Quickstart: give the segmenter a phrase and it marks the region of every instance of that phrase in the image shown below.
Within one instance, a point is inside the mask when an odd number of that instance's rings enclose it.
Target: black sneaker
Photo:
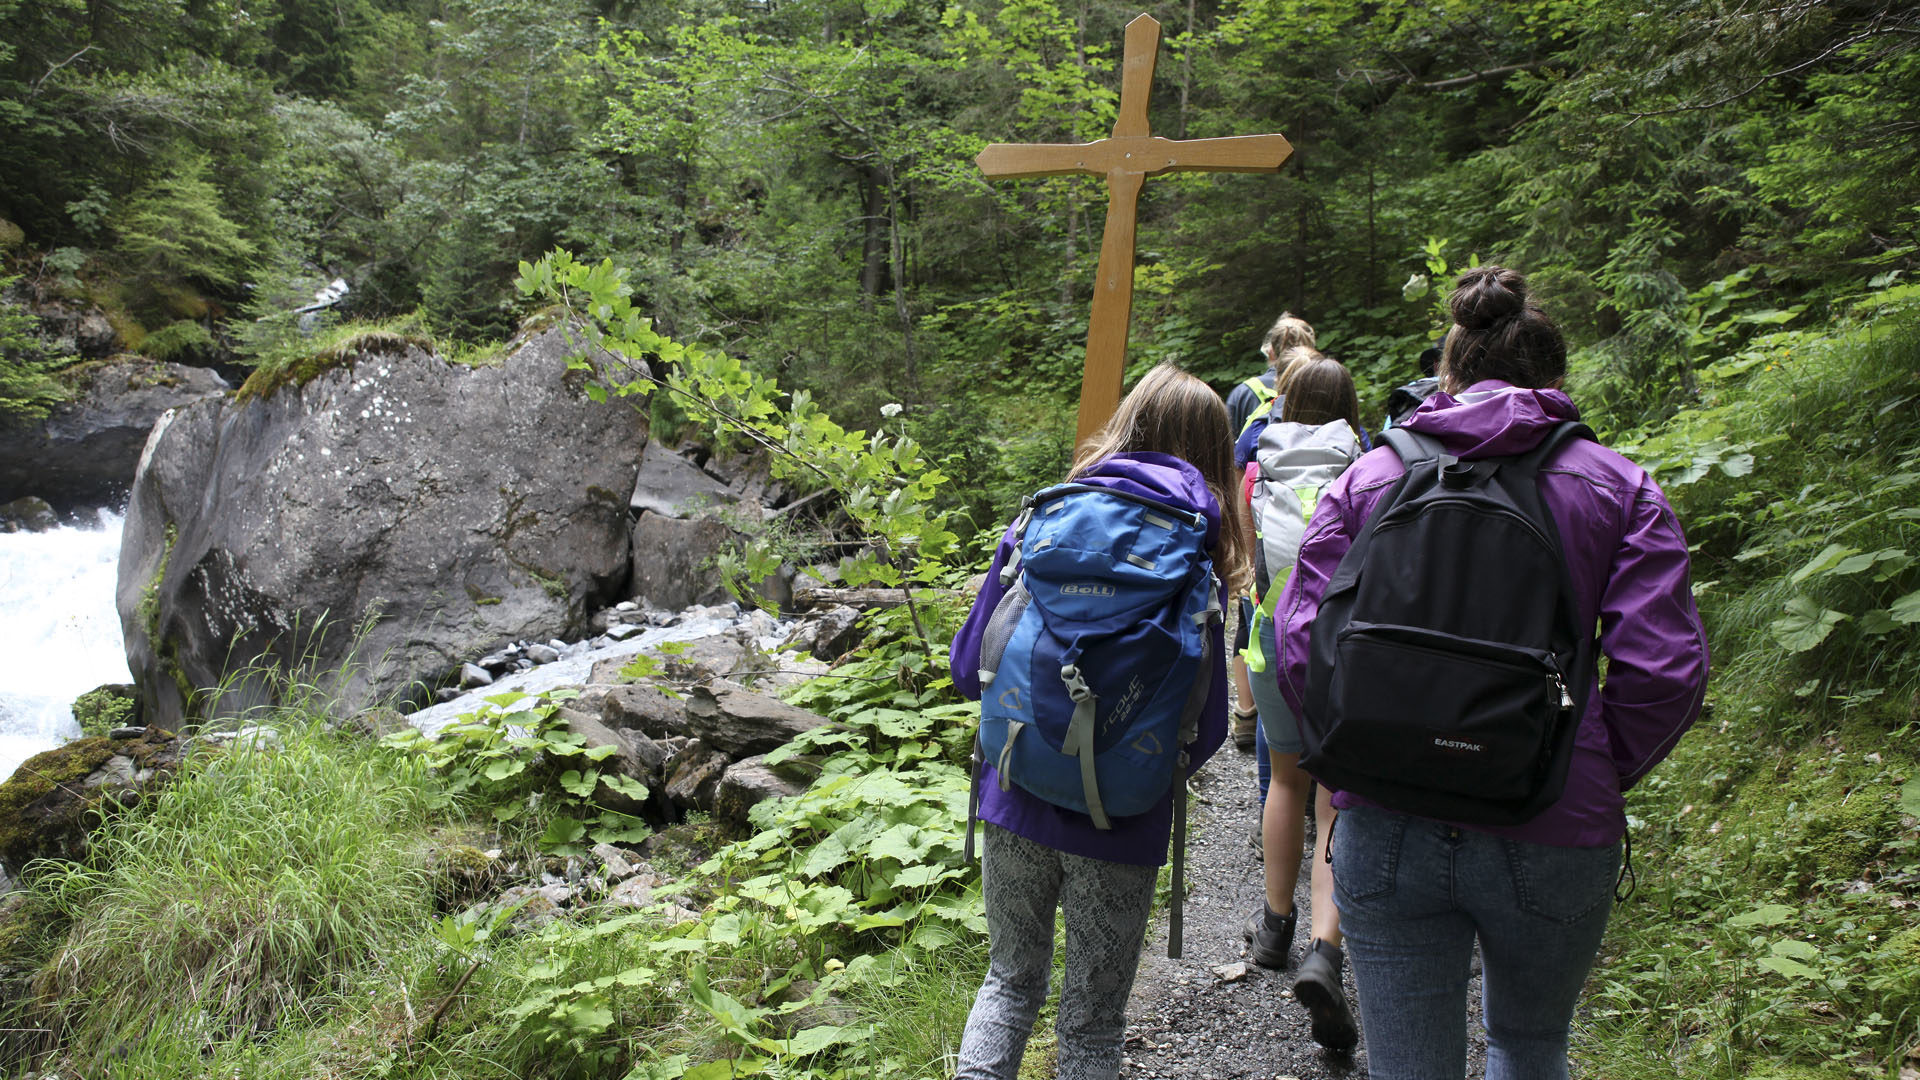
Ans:
[[[1304,955],[1292,987],[1295,998],[1310,1013],[1312,1038],[1322,1046],[1337,1052],[1349,1052],[1357,1045],[1359,1033],[1342,988],[1341,973],[1344,959],[1343,950],[1315,938]]]
[[[1264,901],[1260,909],[1253,913],[1243,928],[1243,937],[1250,943],[1249,956],[1257,965],[1276,970],[1284,970],[1287,966],[1298,915],[1297,908],[1281,917],[1282,926],[1278,929],[1272,929],[1266,916],[1267,909]]]

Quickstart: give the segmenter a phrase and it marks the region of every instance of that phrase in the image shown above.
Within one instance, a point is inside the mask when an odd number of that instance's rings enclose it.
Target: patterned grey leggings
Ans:
[[[1049,990],[1056,907],[1065,911],[1065,971],[1056,1027],[1059,1080],[1113,1080],[1118,1074],[1125,1029],[1125,1009],[1142,950],[1157,868],[1116,863],[1064,853],[989,824],[984,824],[983,883],[990,940],[990,968],[967,1021],[960,1046],[956,1080],[1015,1080],[1035,1020]]]

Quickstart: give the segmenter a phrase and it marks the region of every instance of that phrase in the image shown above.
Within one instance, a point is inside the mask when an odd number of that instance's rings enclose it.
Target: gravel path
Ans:
[[[1288,989],[1292,973],[1271,971],[1250,963],[1240,927],[1263,899],[1262,868],[1247,840],[1257,817],[1255,758],[1226,746],[1195,776],[1187,857],[1188,891],[1185,909],[1184,958],[1170,961],[1166,956],[1164,916],[1153,929],[1128,1009],[1129,1025],[1122,1075],[1128,1078],[1203,1078],[1207,1080],[1365,1078],[1365,1044],[1351,1056],[1326,1052],[1311,1040],[1306,1012],[1294,1002]],[[1477,966],[1469,1025],[1469,1076],[1483,1075],[1485,1050],[1478,1019]],[[1307,876],[1304,855],[1296,901],[1303,914],[1294,952],[1296,958],[1306,942]],[[1244,963],[1244,978],[1223,977],[1213,969]],[[1356,1001],[1350,969],[1345,982],[1350,1003]]]

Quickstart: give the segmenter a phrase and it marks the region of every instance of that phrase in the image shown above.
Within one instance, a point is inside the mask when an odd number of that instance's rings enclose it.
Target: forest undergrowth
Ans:
[[[29,877],[32,930],[6,936],[8,962],[37,965],[32,994],[7,1023],[59,1032],[44,1069],[105,1077],[495,1077],[944,1076],[985,957],[976,872],[961,861],[971,712],[945,680],[943,645],[962,611],[951,599],[869,617],[865,644],[833,673],[791,691],[792,700],[836,720],[774,756],[810,760],[820,773],[806,794],[755,808],[752,835],[728,840],[698,820],[662,833],[655,865],[673,879],[646,910],[582,909],[534,928],[482,900],[582,855],[593,781],[579,749],[542,722],[551,702],[502,698],[473,721],[496,736],[472,755],[437,754],[410,736],[373,744],[328,729],[314,700],[271,718],[285,745],[201,757],[165,797],[105,825],[83,866],[40,865]],[[1920,1026],[1920,833],[1920,656],[1909,643],[1920,614],[1913,495],[1920,479],[1920,290],[1894,284],[1838,310],[1831,326],[1732,335],[1721,357],[1696,369],[1692,404],[1611,438],[1661,480],[1688,530],[1717,667],[1706,716],[1629,799],[1636,892],[1618,907],[1577,1024],[1576,1054],[1586,1076],[1789,1079],[1899,1076]],[[1576,373],[1597,385],[1603,359],[1585,355]],[[1618,413],[1591,410],[1603,430]]]

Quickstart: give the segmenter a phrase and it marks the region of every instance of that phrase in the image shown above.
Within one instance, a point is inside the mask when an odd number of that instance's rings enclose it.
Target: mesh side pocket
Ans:
[[[1031,597],[1022,578],[1001,599],[983,632],[980,662],[982,672],[997,675],[1006,649],[1021,619],[1031,602]]]

